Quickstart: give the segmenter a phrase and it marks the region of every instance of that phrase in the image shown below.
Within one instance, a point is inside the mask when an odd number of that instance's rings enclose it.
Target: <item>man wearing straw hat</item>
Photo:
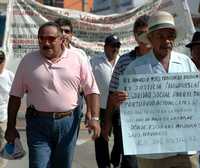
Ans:
[[[142,57],[137,59],[128,66],[125,71],[125,74],[145,74],[160,73],[158,74],[165,73],[170,73],[193,72],[198,72],[196,67],[189,57],[188,57],[183,54],[172,51],[173,46],[176,36],[177,32],[173,16],[169,13],[164,11],[158,11],[150,17],[148,24],[148,32],[146,33],[146,37],[151,44],[153,49]],[[141,155],[137,156],[138,164],[139,168],[198,168],[198,157],[195,151],[190,151],[183,153],[163,153],[157,154]]]

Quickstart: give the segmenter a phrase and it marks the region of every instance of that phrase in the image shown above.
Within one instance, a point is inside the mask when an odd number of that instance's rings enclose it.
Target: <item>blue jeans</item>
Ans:
[[[72,166],[73,157],[76,143],[77,136],[78,120],[75,109],[73,115],[64,117],[64,118],[59,119],[47,118],[49,117],[30,116],[26,115],[26,119],[27,125],[26,130],[27,138],[27,142],[29,150],[29,168],[71,168]]]

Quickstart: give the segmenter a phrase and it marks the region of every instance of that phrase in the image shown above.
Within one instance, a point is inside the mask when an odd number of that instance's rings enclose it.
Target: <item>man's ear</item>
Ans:
[[[65,39],[63,35],[61,37],[61,42],[64,43]]]
[[[61,46],[63,50],[66,46],[65,45],[65,40],[63,36],[61,38]]]

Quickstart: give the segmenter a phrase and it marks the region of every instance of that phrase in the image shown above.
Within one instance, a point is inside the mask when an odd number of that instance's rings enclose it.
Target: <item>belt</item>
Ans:
[[[48,112],[40,111],[33,109],[35,110],[30,110],[32,111],[27,110],[27,114],[28,116],[37,117],[35,116],[42,117],[46,117],[56,119],[60,119],[67,116],[71,116],[73,112],[73,110],[66,111],[62,112]]]

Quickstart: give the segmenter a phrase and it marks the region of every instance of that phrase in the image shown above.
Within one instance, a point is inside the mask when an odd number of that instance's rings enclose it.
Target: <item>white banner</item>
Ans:
[[[191,37],[194,30],[190,14],[185,1],[181,0],[163,0],[162,4],[160,0],[149,0],[149,3],[144,4],[144,5],[121,14],[117,14],[100,16],[92,14],[74,10],[46,6],[31,0],[9,0],[7,12],[7,19],[4,43],[3,47],[9,57],[7,67],[13,71],[15,71],[19,62],[24,55],[32,50],[38,49],[37,38],[37,32],[40,25],[47,21],[53,21],[60,17],[67,17],[72,20],[75,35],[73,39],[74,45],[86,51],[89,56],[93,56],[103,51],[104,40],[107,35],[114,33],[120,37],[122,44],[120,52],[121,54],[128,51],[132,50],[136,44],[132,31],[134,22],[136,18],[144,14],[151,14],[159,9],[167,10],[173,13],[177,22],[178,37],[176,42],[176,46],[178,50],[186,44]]]
[[[179,74],[156,74],[123,76],[120,80],[121,89],[128,91],[128,100],[121,105],[120,113],[121,117],[123,140],[124,150],[124,154],[131,155],[148,154],[163,153],[184,152],[193,150],[198,151],[200,147],[200,73],[185,73]]]

